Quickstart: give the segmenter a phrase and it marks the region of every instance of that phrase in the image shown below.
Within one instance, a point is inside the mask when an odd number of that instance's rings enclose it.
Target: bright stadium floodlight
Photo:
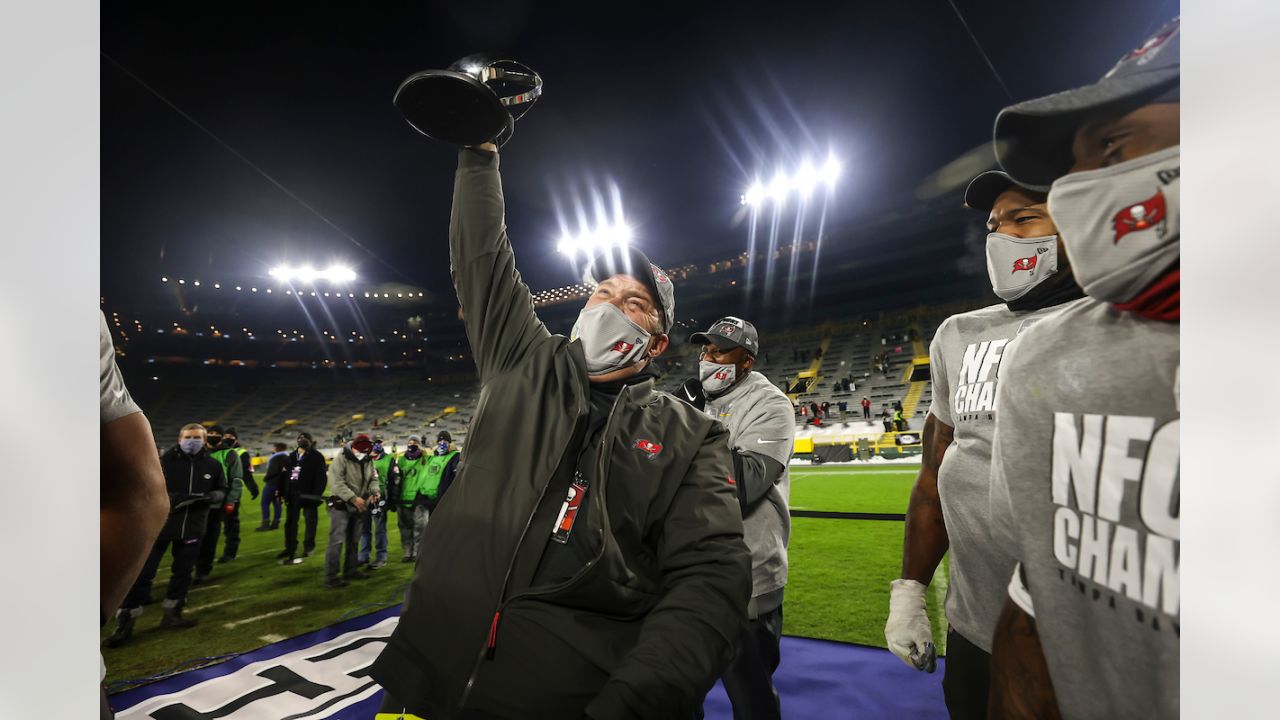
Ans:
[[[776,202],[783,200],[790,189],[791,184],[785,173],[779,171],[770,183],[768,187],[768,195],[770,199]]]
[[[829,187],[834,186],[841,174],[842,168],[840,163],[833,156],[829,156],[821,170],[821,175],[822,179]]]
[[[297,269],[293,274],[300,281],[304,283],[310,283],[314,282],[317,276],[315,269],[308,265]]]
[[[557,242],[556,251],[562,254],[572,256],[579,252],[590,257],[609,248],[628,245],[634,239],[634,232],[624,221],[613,225],[602,226],[590,231],[585,232],[577,236],[565,235]]]
[[[333,283],[343,283],[355,281],[357,274],[349,267],[338,265],[333,265],[328,268],[321,276]]]
[[[802,198],[807,197],[819,180],[819,176],[811,164],[806,160],[801,165],[795,174],[792,179],[792,185],[800,194]]]

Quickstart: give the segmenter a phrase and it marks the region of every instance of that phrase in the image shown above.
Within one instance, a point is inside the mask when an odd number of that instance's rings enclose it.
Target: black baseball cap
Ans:
[[[689,343],[700,344],[711,343],[722,349],[745,348],[750,356],[755,357],[759,350],[759,340],[757,331],[751,323],[736,317],[728,316],[717,321],[706,331],[692,334],[689,339]]]
[[[452,437],[450,433],[446,430],[441,430],[438,434],[436,439],[439,441],[443,440],[448,442],[452,442]]]
[[[657,303],[662,324],[662,332],[669,332],[674,323],[675,303],[673,284],[665,272],[650,261],[644,253],[628,244],[605,251],[588,264],[583,277],[584,282],[593,286],[617,274],[624,274],[635,278],[647,286]]]
[[[969,208],[987,213],[991,211],[997,198],[1009,188],[1017,186],[1033,192],[1045,193],[1050,189],[1046,186],[1028,186],[1016,182],[1005,172],[998,170],[989,170],[978,175],[971,180],[964,193],[964,205]]]
[[[1067,172],[1073,163],[1072,142],[1076,130],[1087,116],[1109,106],[1135,103],[1178,102],[1180,92],[1180,18],[1173,18],[1136,48],[1128,52],[1096,83],[1005,107],[997,116],[994,129],[994,144],[997,160],[1013,179],[1025,186],[1047,186]]]

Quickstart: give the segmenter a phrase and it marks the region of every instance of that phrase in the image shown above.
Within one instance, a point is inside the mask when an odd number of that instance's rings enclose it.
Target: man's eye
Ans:
[[[1038,220],[1038,216],[1032,215],[1023,215],[1015,218],[1015,222],[1020,223]]]

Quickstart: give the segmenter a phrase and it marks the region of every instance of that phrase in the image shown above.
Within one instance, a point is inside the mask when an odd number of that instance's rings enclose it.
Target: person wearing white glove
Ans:
[[[991,533],[991,442],[998,411],[994,400],[1001,364],[1017,346],[1019,333],[1082,294],[1065,253],[1061,251],[1043,192],[1018,185],[1004,172],[992,171],[976,176],[965,192],[966,206],[987,214],[987,256],[993,290],[1004,302],[947,318],[938,328],[929,347],[933,401],[924,426],[922,462],[906,515],[901,579],[892,581],[889,617],[884,630],[888,648],[913,669],[934,673],[937,663],[935,641],[926,607],[926,590],[944,555],[950,552],[950,579],[945,607],[948,624],[942,689],[951,718],[986,718],[991,677],[991,641],[1005,598],[1014,562]]]

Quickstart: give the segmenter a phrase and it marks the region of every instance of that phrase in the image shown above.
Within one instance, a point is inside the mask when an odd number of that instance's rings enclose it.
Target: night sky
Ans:
[[[418,284],[449,304],[447,230],[455,151],[414,133],[391,104],[392,93],[405,76],[480,50],[519,59],[543,75],[545,95],[520,123],[501,156],[510,230],[526,280],[535,290],[574,282],[573,272],[553,248],[560,233],[556,210],[616,183],[638,244],[661,266],[720,259],[745,249],[738,196],[753,178],[832,152],[845,163],[831,222],[845,226],[911,207],[925,177],[989,139],[994,115],[1009,101],[946,0],[893,3],[748,3],[655,5],[518,3],[217,4],[127,8],[108,3],[102,9],[102,294],[119,307],[145,302],[161,275],[251,278],[280,262],[350,261],[366,280]],[[993,3],[955,1],[1015,99],[1025,99],[1093,81],[1147,32],[1179,11],[1176,0]],[[360,243],[367,253],[156,97],[119,66],[149,85]]]

